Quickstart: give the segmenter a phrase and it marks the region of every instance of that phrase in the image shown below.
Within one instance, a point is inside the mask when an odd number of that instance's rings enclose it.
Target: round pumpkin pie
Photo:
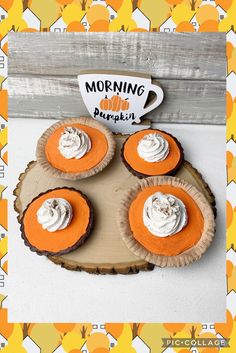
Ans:
[[[215,231],[215,220],[212,208],[201,192],[195,187],[183,180],[178,178],[167,176],[145,178],[141,181],[130,190],[124,198],[118,213],[118,219],[121,235],[128,248],[136,255],[145,260],[160,267],[177,267],[187,265],[199,259],[209,246],[213,238]]]
[[[92,228],[94,215],[91,203],[87,197],[81,192],[72,188],[63,187],[65,188],[56,188],[42,193],[32,200],[25,210],[21,222],[21,227],[22,237],[25,243],[33,251],[42,255],[61,255],[72,251],[82,245],[90,233]]]
[[[65,119],[53,125],[45,131],[38,141],[36,154],[38,162],[46,172],[50,173],[52,176],[64,179],[75,180],[85,178],[93,175],[101,171],[109,164],[113,157],[115,152],[115,142],[112,132],[106,127],[92,118],[86,117],[72,118]]]
[[[183,149],[179,141],[175,137],[168,133],[157,129],[148,129],[146,130],[139,131],[129,136],[123,145],[121,153],[124,164],[131,173],[140,178],[159,175],[174,175],[181,166],[184,156]]]

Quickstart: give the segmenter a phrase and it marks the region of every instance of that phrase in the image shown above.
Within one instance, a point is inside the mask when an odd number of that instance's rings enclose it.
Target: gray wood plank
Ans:
[[[76,77],[38,76],[30,76],[26,77],[19,75],[9,78],[9,116],[15,118],[19,117],[30,118],[54,118],[79,116],[84,114],[88,115],[87,110],[82,100],[79,89]],[[165,98],[162,104],[155,110],[146,116],[154,121],[182,123],[225,124],[225,81],[186,80],[162,79],[160,80],[165,92]]]
[[[149,73],[158,78],[217,80],[225,80],[226,70],[225,43],[226,33],[119,33],[33,33],[9,33],[9,75],[19,74],[75,76],[82,69],[93,68],[130,70]]]

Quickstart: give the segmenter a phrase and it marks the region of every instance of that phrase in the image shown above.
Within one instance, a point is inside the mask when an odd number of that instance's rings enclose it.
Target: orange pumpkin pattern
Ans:
[[[121,96],[120,98],[119,94],[115,95],[113,95],[111,99],[112,103],[112,111],[118,112],[120,110],[121,104]]]
[[[129,103],[128,99],[124,99],[126,100],[122,100],[121,103],[121,110],[125,111],[129,109]]]
[[[119,93],[117,95],[113,95],[110,100],[106,95],[100,102],[100,108],[103,110],[110,110],[116,112],[121,111],[119,110],[125,111],[129,109],[129,103],[128,98],[124,99],[120,98]]]
[[[111,100],[106,97],[108,96],[105,96],[105,98],[101,100],[100,104],[100,108],[103,110],[112,110],[112,104]]]

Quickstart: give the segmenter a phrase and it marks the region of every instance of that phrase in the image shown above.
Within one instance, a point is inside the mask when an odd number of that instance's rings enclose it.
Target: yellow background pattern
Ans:
[[[149,353],[173,352],[184,353],[194,351],[194,346],[190,349],[176,348],[171,350],[162,348],[162,337],[189,338],[219,337],[230,338],[230,348],[200,348],[194,352],[207,353],[216,353],[220,351],[227,353],[236,353],[236,347],[236,184],[236,34],[236,0],[97,0],[0,0],[0,86],[0,183],[0,207],[0,349],[4,353],[64,353],[79,353],[83,352],[96,353]],[[77,324],[19,324],[10,324],[7,320],[7,310],[5,304],[7,296],[5,279],[7,275],[7,201],[4,194],[6,187],[4,180],[7,168],[7,35],[10,31],[27,32],[47,31],[60,32],[64,31],[71,32],[89,31],[94,32],[118,31],[211,32],[222,31],[227,33],[227,91],[226,95],[227,115],[227,254],[227,302],[226,323],[203,324],[199,323],[187,324],[183,323],[169,324],[143,324],[139,323],[125,324],[93,324],[89,323]]]

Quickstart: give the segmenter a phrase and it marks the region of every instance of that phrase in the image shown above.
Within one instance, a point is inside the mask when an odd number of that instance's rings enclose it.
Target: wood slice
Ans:
[[[93,204],[95,213],[95,226],[91,235],[83,246],[68,254],[60,256],[49,256],[50,260],[70,270],[83,270],[90,273],[108,273],[112,274],[119,273],[125,274],[132,273],[136,273],[140,270],[151,270],[155,267],[141,259],[128,250],[120,235],[117,224],[117,211],[126,190],[132,186],[137,182],[138,178],[130,174],[121,161],[120,152],[121,147],[124,141],[125,137],[116,135],[117,147],[116,156],[109,166],[100,173],[84,180],[72,181],[56,179],[46,174],[36,161],[30,162],[25,172],[20,175],[18,184],[14,192],[16,197],[15,204],[15,208],[19,215],[18,220],[20,221],[24,210],[34,197],[43,192],[49,189],[66,186],[75,188],[80,190],[87,195]],[[176,175],[197,187],[206,197],[215,212],[215,199],[209,187],[205,182],[199,172],[188,162],[184,161],[183,165]]]

